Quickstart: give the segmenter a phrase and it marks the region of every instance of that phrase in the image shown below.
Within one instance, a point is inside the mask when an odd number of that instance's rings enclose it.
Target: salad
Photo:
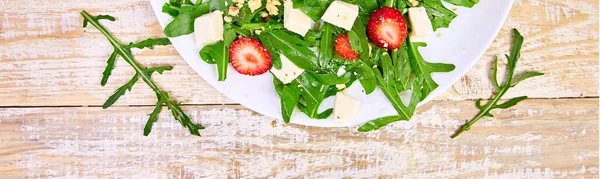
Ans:
[[[426,47],[426,42],[438,28],[447,28],[457,14],[446,8],[441,0],[212,0],[201,2],[195,2],[188,0],[171,0],[163,5],[162,11],[172,16],[173,20],[165,28],[165,34],[169,37],[176,37],[193,33],[198,46],[203,48],[199,51],[200,58],[207,63],[216,65],[219,81],[225,81],[229,64],[240,74],[254,76],[270,74],[274,76],[273,85],[281,100],[281,115],[285,122],[289,122],[293,113],[299,111],[314,119],[325,119],[333,116],[334,120],[343,122],[353,120],[360,105],[358,101],[344,92],[346,88],[359,83],[367,95],[379,88],[397,111],[398,115],[374,119],[359,128],[361,132],[376,130],[393,122],[408,120],[413,116],[417,104],[426,98],[438,85],[431,77],[432,73],[453,71],[455,67],[451,64],[435,63],[428,62],[420,55],[418,47]],[[480,0],[446,0],[447,3],[468,7],[474,6]],[[334,108],[323,111],[318,110],[324,99],[335,96]],[[410,99],[405,101],[400,96],[401,92],[410,94]]]

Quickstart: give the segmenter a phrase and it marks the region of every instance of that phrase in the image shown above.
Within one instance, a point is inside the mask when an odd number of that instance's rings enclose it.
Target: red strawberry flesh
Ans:
[[[251,38],[241,38],[231,43],[229,54],[231,63],[234,69],[240,73],[245,75],[254,76],[260,75],[266,73],[270,68],[272,64],[272,59],[270,54],[258,40]]]
[[[406,22],[401,12],[394,8],[384,7],[373,12],[368,23],[367,30],[368,36],[371,41],[378,47],[392,50],[397,48],[401,46],[406,38],[408,34]]]
[[[353,61],[359,58],[360,58],[360,54],[357,54],[351,47],[348,35],[344,34],[342,34],[337,37],[334,43],[334,49],[339,55],[345,59]]]

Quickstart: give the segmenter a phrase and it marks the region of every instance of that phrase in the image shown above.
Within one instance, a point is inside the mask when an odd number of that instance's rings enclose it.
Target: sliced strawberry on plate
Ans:
[[[345,59],[353,61],[359,58],[360,58],[360,54],[357,54],[351,47],[351,45],[347,34],[340,34],[336,39],[334,43],[334,49],[339,55]]]
[[[379,9],[372,13],[367,27],[367,33],[370,40],[378,47],[392,50],[397,48],[401,46],[405,40],[408,34],[406,22],[401,12],[394,8],[384,7]]]
[[[272,59],[270,54],[258,40],[251,38],[240,38],[232,43],[230,47],[229,56],[232,65],[235,70],[242,74],[252,76],[260,75],[266,73],[271,67],[272,63]]]

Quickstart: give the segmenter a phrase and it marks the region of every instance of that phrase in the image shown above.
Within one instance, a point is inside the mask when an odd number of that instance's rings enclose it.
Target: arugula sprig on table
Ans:
[[[85,27],[89,24],[91,24],[103,34],[109,41],[113,47],[114,51],[109,58],[107,62],[107,66],[103,74],[101,85],[104,86],[108,79],[114,66],[117,56],[121,56],[125,61],[133,67],[136,73],[130,81],[116,90],[114,94],[110,96],[103,106],[105,109],[111,106],[122,96],[133,87],[140,78],[154,91],[158,100],[155,108],[152,113],[149,114],[149,118],[144,128],[144,135],[147,136],[151,131],[153,124],[158,120],[158,115],[161,111],[164,104],[170,110],[176,120],[181,123],[184,127],[188,128],[191,134],[199,136],[200,135],[199,130],[204,129],[203,126],[195,124],[185,112],[181,109],[180,104],[172,101],[167,92],[163,91],[153,82],[151,77],[155,73],[161,74],[165,71],[172,70],[173,66],[146,67],[142,66],[135,61],[131,49],[135,47],[140,49],[147,48],[151,49],[155,46],[160,45],[167,45],[171,44],[169,40],[165,38],[153,39],[149,39],[136,43],[130,43],[126,45],[122,44],[98,22],[103,19],[107,20],[115,21],[114,17],[106,15],[93,16],[83,10],[80,14],[84,17],[83,27]]]
[[[465,122],[465,124],[450,138],[456,138],[461,134],[471,129],[472,126],[478,121],[484,117],[495,117],[490,112],[494,109],[506,109],[514,106],[529,97],[525,96],[517,97],[500,104],[498,104],[502,98],[510,88],[515,87],[520,82],[530,78],[544,75],[544,73],[536,72],[527,72],[517,78],[515,74],[516,69],[524,39],[517,29],[512,29],[513,37],[513,44],[509,55],[505,55],[508,62],[507,67],[508,72],[504,81],[500,86],[497,76],[498,66],[498,58],[495,59],[493,68],[492,81],[497,91],[493,97],[485,106],[481,105],[482,98],[476,101],[476,105],[480,110],[479,114],[472,119]]]

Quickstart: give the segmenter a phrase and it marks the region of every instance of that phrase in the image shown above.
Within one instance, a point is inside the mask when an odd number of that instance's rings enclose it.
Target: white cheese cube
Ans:
[[[424,7],[411,7],[413,8],[409,8],[408,14],[411,27],[412,30],[410,34],[411,41],[416,42],[425,42],[429,36],[430,36],[434,33],[431,21],[430,20]]]
[[[335,99],[335,102],[333,111],[334,117],[334,121],[339,122],[349,122],[354,119],[358,111],[359,105],[359,101],[355,99],[350,96],[348,96],[341,92],[337,92]]]
[[[203,15],[195,19],[194,26],[195,35],[196,39],[196,44],[200,47],[218,42],[218,41],[223,40],[223,32],[224,34],[222,11],[214,11],[214,12]]]
[[[284,27],[289,30],[303,36],[309,31],[312,26],[313,22],[311,18],[308,16],[302,11],[298,9],[293,9],[293,4],[291,0],[286,0],[284,4]]]
[[[274,74],[274,76],[280,80],[285,84],[289,84],[290,83],[304,72],[305,70],[298,67],[286,57],[284,55],[280,55],[281,62],[283,67],[279,70],[274,67],[272,67],[270,71]]]
[[[332,2],[322,17],[322,20],[329,23],[345,29],[347,30],[351,30],[354,23],[358,15],[359,11],[359,7],[356,5],[344,2],[338,0],[333,2]]]

